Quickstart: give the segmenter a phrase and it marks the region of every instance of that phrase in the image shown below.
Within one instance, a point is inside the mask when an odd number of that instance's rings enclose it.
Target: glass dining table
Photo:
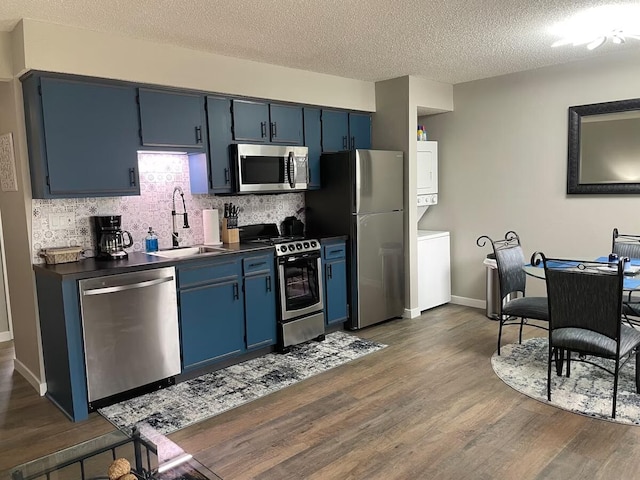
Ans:
[[[631,258],[625,266],[625,269],[623,283],[623,290],[628,291],[640,290],[640,258]],[[523,267],[526,274],[536,278],[545,279],[545,270],[542,262],[538,265],[527,264]],[[567,267],[578,265],[580,261],[565,261]],[[608,262],[608,257],[599,257],[594,261],[601,262]],[[603,268],[614,271],[618,267],[611,267],[603,266]]]

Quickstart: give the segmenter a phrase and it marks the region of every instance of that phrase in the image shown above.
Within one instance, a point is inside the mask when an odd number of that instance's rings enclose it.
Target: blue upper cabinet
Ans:
[[[303,136],[302,107],[282,105],[261,102],[233,99],[232,103],[233,127],[233,140],[237,143],[247,142],[252,143],[278,143],[290,145],[303,145]]]
[[[208,154],[195,154],[189,155],[191,193],[202,194],[210,193],[214,194],[231,192],[231,163],[229,151],[229,145],[233,142],[232,133],[231,98],[206,96],[206,106],[208,129]]]
[[[137,164],[137,149],[139,148],[136,87],[104,83],[90,83],[54,77],[50,78],[33,75],[23,80],[23,87],[27,136],[31,170],[32,192],[34,198],[49,198],[138,195],[140,191]]]
[[[140,129],[141,145],[145,147],[156,147],[203,151],[206,145],[206,136],[207,132],[205,118],[204,95],[184,93],[139,88]]]
[[[349,147],[351,150],[356,149],[371,149],[371,114],[349,113]]]
[[[237,142],[269,142],[269,108],[267,103],[241,100],[232,100],[233,124],[233,139]]]
[[[345,150],[362,149],[371,149],[371,115],[367,113],[350,113],[342,111],[328,110],[322,110],[322,152],[333,152]]]
[[[305,108],[303,113],[304,115],[304,145],[308,147],[309,165],[309,178],[308,189],[316,189],[320,188],[320,156],[322,151],[321,136],[321,121],[320,110],[316,108]]]
[[[270,138],[272,143],[279,143],[289,145],[303,145],[303,112],[301,107],[294,106],[270,104]]]
[[[322,110],[321,118],[322,122],[322,152],[335,152],[349,149],[348,142],[349,131],[348,112],[331,110]]]

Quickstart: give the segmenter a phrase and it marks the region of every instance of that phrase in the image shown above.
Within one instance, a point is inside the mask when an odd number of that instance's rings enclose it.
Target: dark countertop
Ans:
[[[208,259],[220,258],[226,255],[256,251],[264,251],[273,250],[272,246],[239,243],[241,244],[225,244],[218,248],[226,250],[221,252],[207,253],[180,258],[169,258],[152,255],[141,252],[130,253],[126,259],[118,260],[100,260],[92,258],[88,258],[75,262],[51,265],[43,264],[34,264],[33,268],[36,273],[56,276],[65,279],[80,279],[98,276],[116,274],[175,265],[187,262],[202,261]]]

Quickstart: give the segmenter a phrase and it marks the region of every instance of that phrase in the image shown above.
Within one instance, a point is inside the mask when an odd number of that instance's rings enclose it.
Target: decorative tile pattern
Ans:
[[[304,193],[268,195],[219,196],[190,194],[188,155],[142,153],[138,155],[141,196],[77,198],[48,200],[32,199],[32,227],[33,263],[42,263],[38,253],[42,248],[61,246],[79,245],[89,249],[95,244],[90,217],[97,215],[122,215],[122,227],[131,233],[135,244],[127,251],[141,251],[150,225],[159,237],[159,248],[171,248],[172,220],[171,216],[173,191],[175,186],[183,188],[190,229],[182,229],[178,218],[179,233],[185,246],[204,243],[202,209],[217,208],[222,222],[223,205],[230,202],[240,207],[239,225],[270,222],[279,224],[285,217],[296,215],[304,222],[304,212],[296,213],[304,207]],[[75,212],[75,225],[63,230],[52,230],[49,225],[49,213]],[[176,211],[182,212],[180,195],[176,195]],[[86,254],[92,256],[92,251]]]
[[[497,376],[517,391],[542,402],[576,413],[596,418],[627,424],[640,425],[640,397],[635,390],[635,359],[630,359],[622,368],[619,375],[616,418],[612,420],[611,415],[613,392],[613,375],[584,362],[571,361],[571,377],[559,376],[552,372],[551,402],[547,402],[547,372],[548,342],[546,338],[534,338],[525,341],[521,344],[510,344],[502,347],[500,356],[495,353],[490,361]],[[613,370],[613,361],[589,356],[589,360]]]
[[[311,341],[292,347],[290,352],[285,354],[272,353],[204,375],[188,381],[101,409],[98,412],[125,433],[129,433],[134,425],[149,426],[165,435],[301,381],[312,376],[386,347],[382,344],[360,338],[342,331],[327,334],[324,342]]]
[[[0,136],[0,188],[5,192],[18,190],[17,186],[17,182],[13,141],[12,133],[8,133]]]

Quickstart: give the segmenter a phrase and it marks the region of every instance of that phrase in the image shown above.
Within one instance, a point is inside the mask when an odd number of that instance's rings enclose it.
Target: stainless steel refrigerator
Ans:
[[[321,189],[306,192],[306,217],[308,234],[314,236],[349,235],[348,269],[350,318],[348,327],[358,329],[395,317],[402,316],[404,309],[404,214],[403,210],[404,168],[403,153],[395,151],[369,150],[355,150],[322,155],[320,163],[321,169]]]

